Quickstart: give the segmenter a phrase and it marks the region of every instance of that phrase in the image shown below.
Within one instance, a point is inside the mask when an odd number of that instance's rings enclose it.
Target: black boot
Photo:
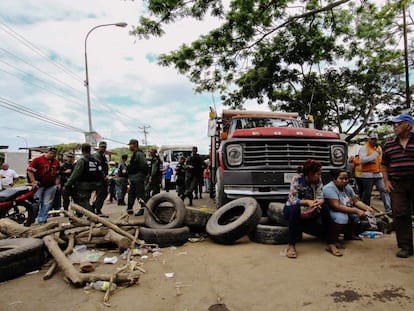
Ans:
[[[189,200],[189,206],[192,206],[193,204],[193,200],[192,202],[193,198],[192,194],[188,196]]]

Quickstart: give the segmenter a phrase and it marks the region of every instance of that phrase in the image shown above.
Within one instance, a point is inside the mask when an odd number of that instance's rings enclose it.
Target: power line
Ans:
[[[0,25],[6,33],[7,33],[16,40],[27,47],[31,50],[44,58],[61,70],[65,72],[73,78],[79,82],[79,80],[83,83],[83,79],[78,76],[77,75],[77,74],[63,66],[57,62],[49,59],[48,55],[39,48],[8,26],[3,23],[0,23]]]

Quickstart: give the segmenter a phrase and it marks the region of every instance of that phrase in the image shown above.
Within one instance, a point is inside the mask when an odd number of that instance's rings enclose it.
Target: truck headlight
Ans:
[[[345,151],[344,147],[339,145],[334,145],[336,146],[331,146],[331,154],[332,164],[335,165],[341,165],[345,163]]]
[[[227,159],[229,165],[232,166],[237,166],[242,164],[242,146],[238,144],[231,144],[226,147]]]

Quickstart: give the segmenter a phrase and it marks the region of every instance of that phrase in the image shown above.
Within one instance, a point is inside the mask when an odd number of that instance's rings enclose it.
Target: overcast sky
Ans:
[[[92,31],[87,40],[87,53],[92,113],[92,128],[108,140],[109,149],[123,146],[131,138],[138,138],[142,144],[145,138],[143,128],[147,128],[147,144],[181,144],[198,145],[201,153],[208,153],[207,125],[209,106],[215,103],[221,111],[219,94],[195,94],[192,84],[174,69],[161,67],[156,64],[157,55],[168,52],[186,42],[190,42],[216,25],[218,21],[208,20],[201,22],[191,20],[168,26],[165,37],[148,40],[140,40],[128,34],[144,10],[143,1],[101,0],[88,1],[82,0],[1,0],[0,5],[0,98],[0,145],[9,145],[8,151],[16,151],[19,147],[49,145],[63,143],[84,142],[84,133],[89,129],[86,89],[84,85],[85,75],[85,35],[95,26],[109,23],[126,22],[129,26],[122,28],[113,26],[101,27]],[[72,127],[63,128],[30,116],[47,117]],[[253,107],[262,110],[267,107]]]

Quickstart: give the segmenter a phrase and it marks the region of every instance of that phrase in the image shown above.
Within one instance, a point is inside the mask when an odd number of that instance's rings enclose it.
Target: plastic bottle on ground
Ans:
[[[84,287],[88,289],[91,288],[102,291],[107,291],[108,287],[109,289],[110,282],[108,281],[94,281],[96,282],[92,282],[88,284]],[[116,288],[117,287],[115,283],[113,283],[112,282],[110,291],[114,291]]]

